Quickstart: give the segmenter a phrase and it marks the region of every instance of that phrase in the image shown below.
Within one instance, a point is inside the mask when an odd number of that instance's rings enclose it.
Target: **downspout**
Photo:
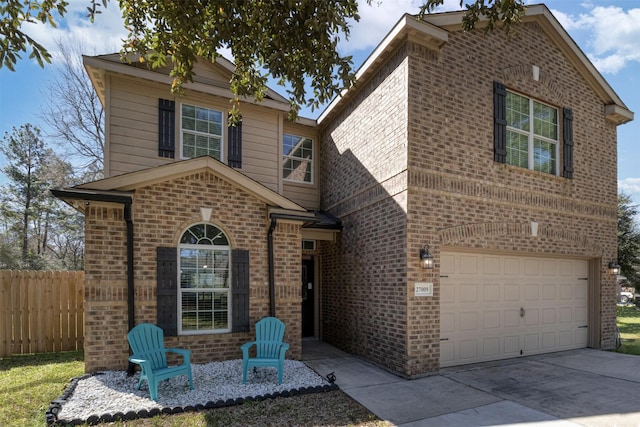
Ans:
[[[126,223],[127,237],[127,292],[128,314],[128,330],[131,331],[135,325],[135,300],[134,283],[134,245],[133,247],[134,232],[132,215],[131,202],[124,202],[124,218]],[[127,371],[128,376],[133,376],[135,369],[135,365],[129,360]]]
[[[276,316],[275,303],[275,284],[274,261],[274,255],[273,232],[276,228],[277,222],[276,216],[272,214],[271,217],[271,223],[268,232],[268,256],[269,278],[269,291],[270,313],[271,318]]]

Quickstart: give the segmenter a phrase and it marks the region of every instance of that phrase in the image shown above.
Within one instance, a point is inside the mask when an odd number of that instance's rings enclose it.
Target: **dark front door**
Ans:
[[[315,290],[314,277],[314,259],[302,260],[302,275],[301,279],[302,283],[302,337],[313,337],[315,333],[314,321],[315,319],[315,311],[314,294]]]

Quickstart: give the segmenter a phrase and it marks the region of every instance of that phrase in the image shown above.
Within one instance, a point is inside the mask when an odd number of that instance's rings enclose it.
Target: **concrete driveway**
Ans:
[[[413,380],[403,379],[320,341],[303,341],[303,358],[306,364],[323,376],[334,371],[337,385],[346,393],[379,417],[401,427],[436,426],[563,426],[640,426],[640,357],[590,349],[586,349],[443,369],[440,374]]]

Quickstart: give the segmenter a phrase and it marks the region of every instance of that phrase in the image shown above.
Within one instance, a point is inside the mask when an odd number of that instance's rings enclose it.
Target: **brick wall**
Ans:
[[[612,348],[615,323],[615,279],[605,271],[608,261],[616,258],[616,127],[605,120],[603,103],[536,22],[519,27],[519,37],[508,40],[499,32],[493,34],[452,32],[440,53],[413,42],[406,42],[369,81],[360,83],[359,92],[322,131],[321,173],[324,178],[321,205],[343,219],[344,229],[337,243],[323,245],[323,337],[336,345],[404,375],[419,376],[439,369],[440,308],[439,255],[442,249],[469,248],[485,251],[579,257],[590,260],[596,271],[591,278],[591,310],[601,316],[596,347]],[[493,162],[493,81],[500,81],[511,89],[555,106],[572,108],[574,120],[574,179],[566,179]],[[426,243],[437,261],[435,270],[418,269],[418,251]],[[434,282],[434,297],[413,297],[415,281]],[[540,80],[536,82],[531,77],[531,65],[540,66]],[[539,223],[539,237],[531,237],[531,220]],[[375,241],[389,237],[392,243]],[[406,130],[398,123],[405,119]],[[383,290],[370,294],[372,288]]]
[[[156,323],[156,247],[161,246],[176,246],[183,231],[192,225],[203,221],[200,208],[212,208],[210,222],[225,232],[233,248],[248,249],[250,253],[250,307],[252,331],[248,333],[232,333],[165,337],[167,347],[184,347],[192,350],[192,359],[195,363],[241,358],[239,345],[254,338],[253,324],[269,313],[267,234],[268,228],[266,204],[208,172],[198,172],[188,176],[136,189],[133,203],[136,324],[144,322]],[[86,274],[87,278],[85,360],[87,372],[105,369],[123,369],[127,367],[128,347],[126,340],[127,326],[126,231],[121,208],[92,208],[86,214],[86,228],[87,233]],[[296,223],[281,223],[274,231],[276,314],[287,326],[285,338],[291,345],[286,358],[300,359],[301,355],[300,271],[301,259],[301,226]]]

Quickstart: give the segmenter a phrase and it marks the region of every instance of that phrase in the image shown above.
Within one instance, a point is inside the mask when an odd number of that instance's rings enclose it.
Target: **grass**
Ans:
[[[640,310],[634,305],[617,305],[617,323],[620,334],[622,345],[618,350],[618,352],[636,355],[640,355]]]
[[[179,427],[205,427],[285,426],[334,427],[344,426],[359,427],[388,427],[392,425],[380,420],[344,393],[339,390],[330,392],[251,402],[237,406],[184,414],[158,416],[153,418],[122,422],[109,423],[114,426]],[[45,412],[51,401],[61,396],[68,385],[71,378],[84,374],[83,352],[63,352],[31,355],[12,356],[0,359],[0,426],[46,426]]]
[[[0,359],[0,426],[46,426],[45,412],[48,408],[51,401],[59,397],[66,387],[70,379],[84,374],[83,352],[63,352],[32,355],[13,356]]]

